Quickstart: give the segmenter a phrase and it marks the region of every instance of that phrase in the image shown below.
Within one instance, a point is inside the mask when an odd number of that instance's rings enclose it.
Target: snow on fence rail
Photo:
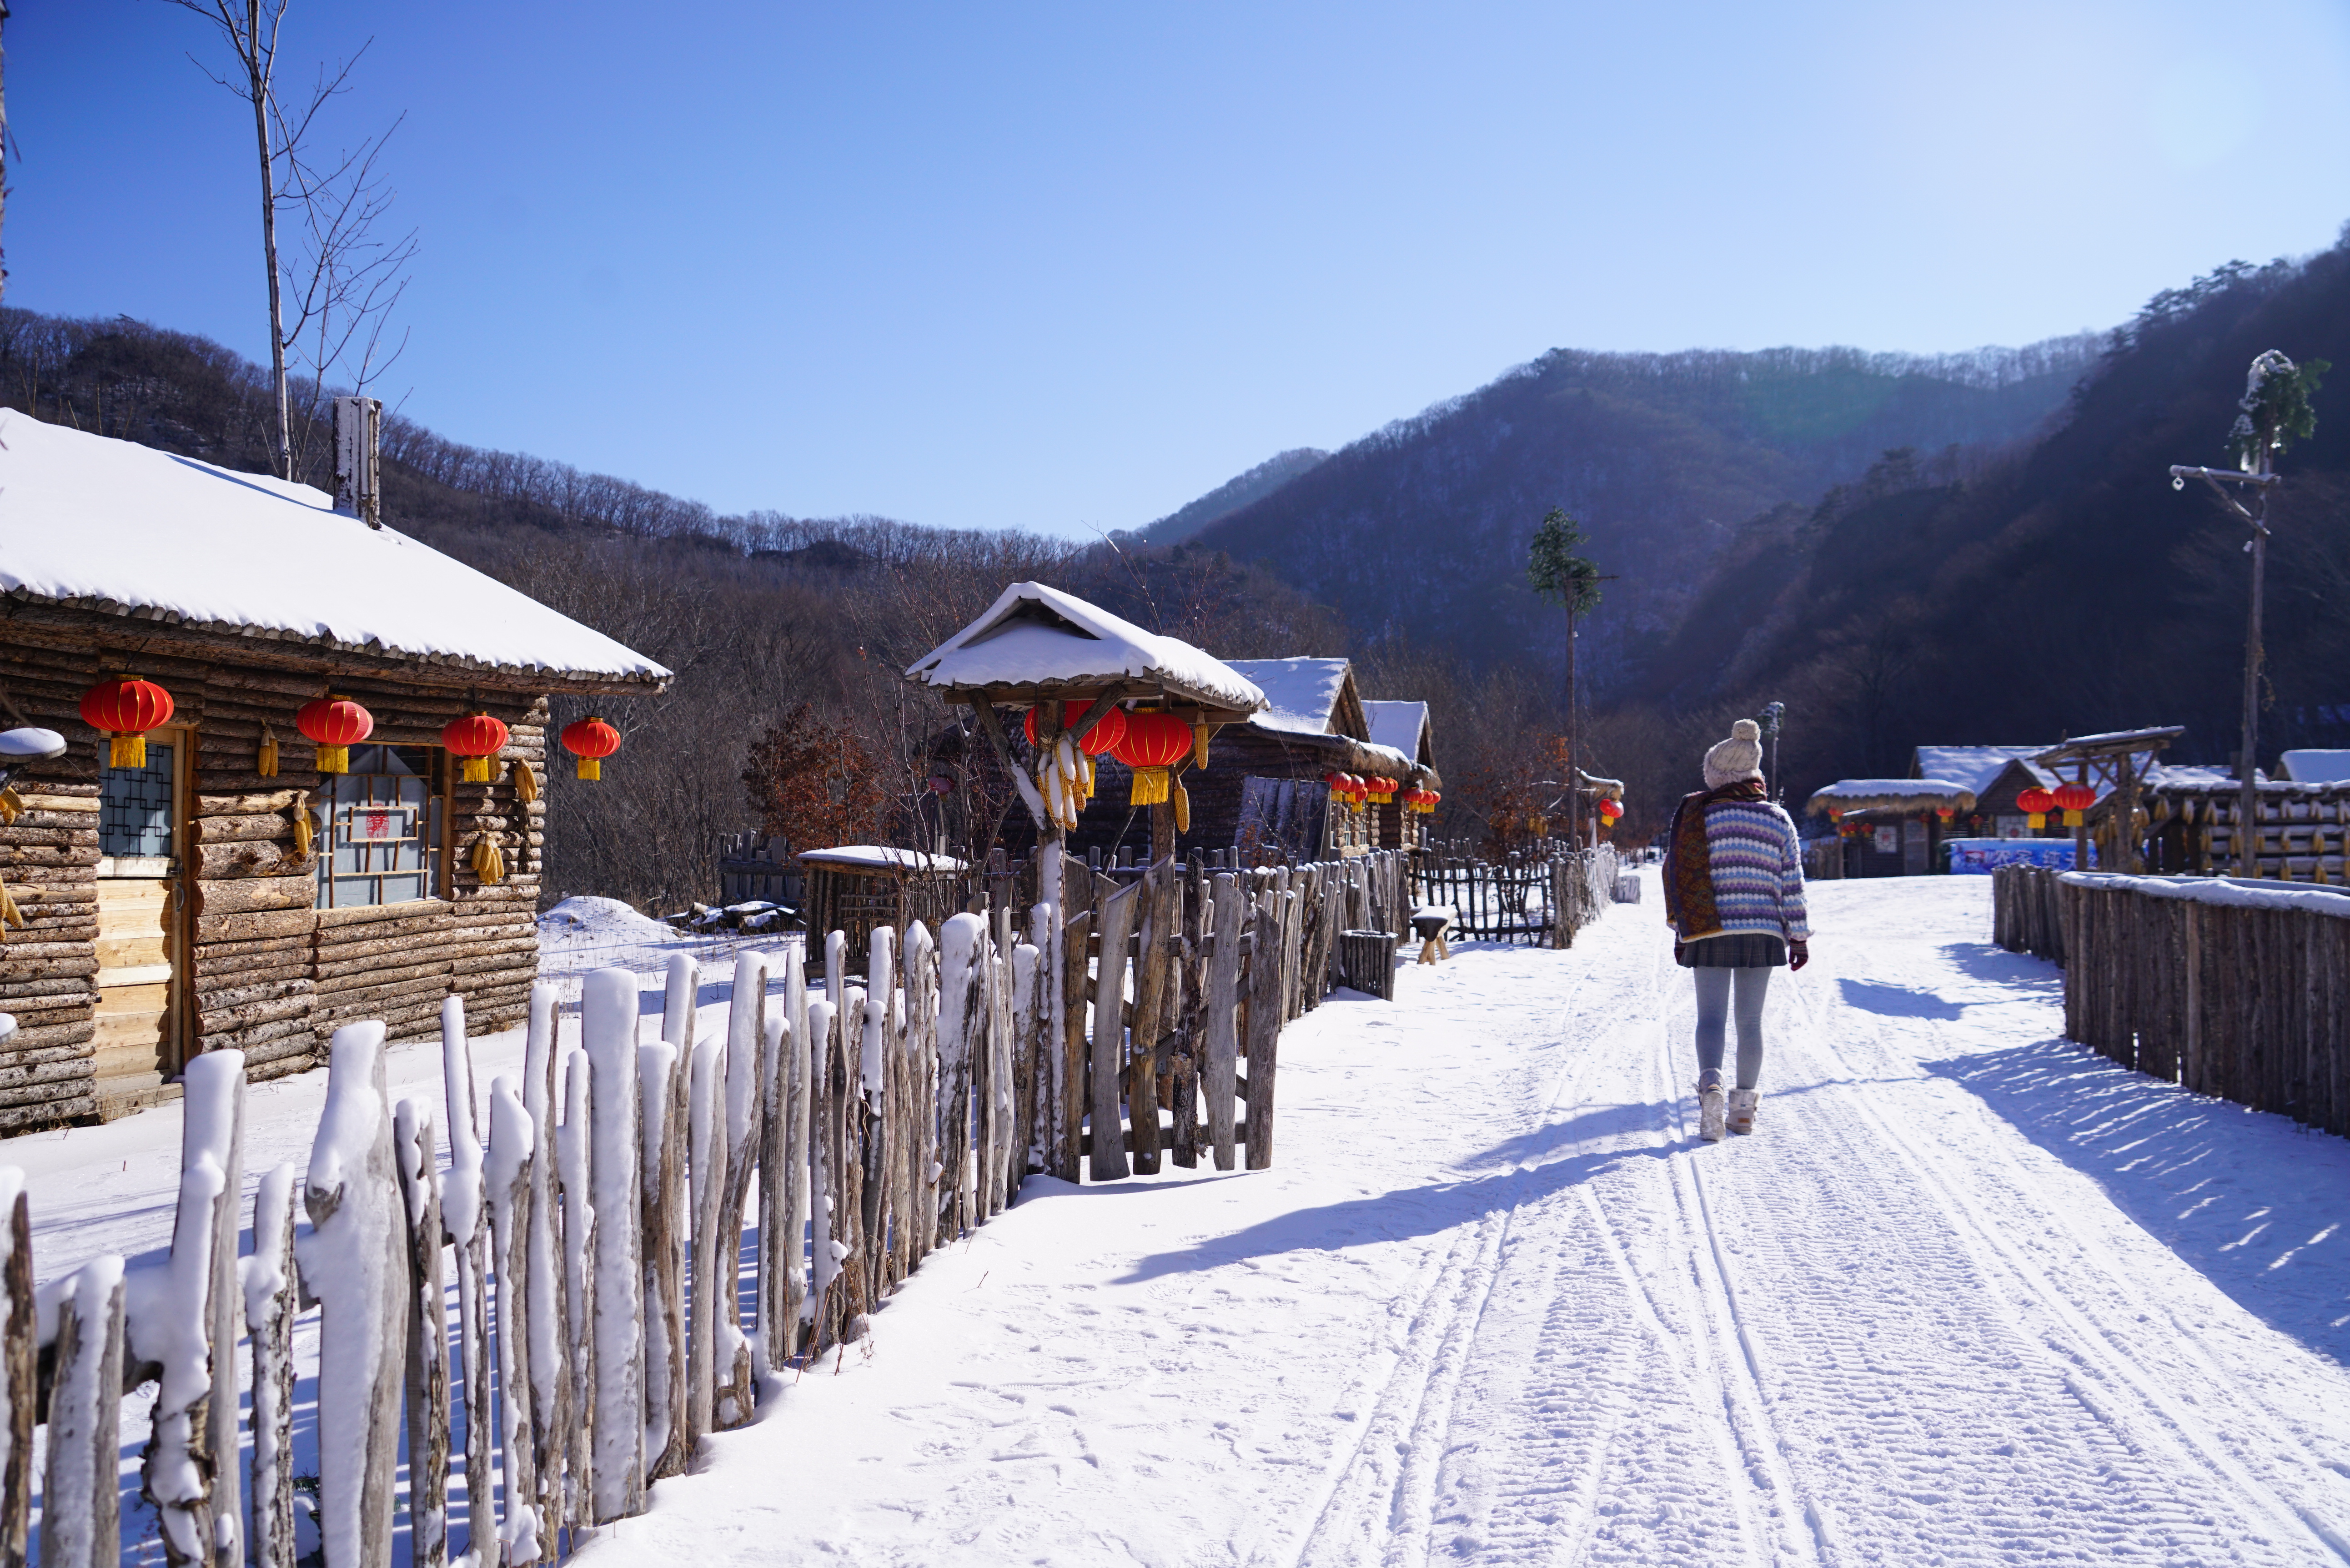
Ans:
[[[2207,877],[2142,877],[2007,867],[1994,872],[1994,940],[2002,946],[2053,959],[2064,966],[2065,1034],[2117,1062],[2216,1097],[2284,1115],[2324,1131],[2350,1136],[2350,895]]]
[[[638,975],[608,967],[586,976],[577,1033],[558,1027],[558,986],[533,987],[521,1075],[477,1089],[461,998],[443,1006],[442,1101],[388,1095],[382,1022],[348,1023],[332,1036],[328,1091],[305,1171],[285,1163],[262,1177],[251,1208],[253,1251],[239,1258],[245,1072],[239,1052],[205,1054],[187,1069],[182,1175],[171,1245],[159,1259],[96,1258],[35,1292],[30,1218],[20,1171],[0,1167],[0,1568],[24,1564],[35,1491],[46,1568],[115,1564],[120,1401],[141,1384],[158,1385],[141,1474],[168,1563],[296,1568],[299,1548],[293,1438],[296,1320],[317,1314],[317,1557],[329,1568],[389,1568],[403,1515],[412,1563],[451,1561],[452,1485],[466,1496],[468,1561],[512,1565],[557,1560],[607,1523],[642,1511],[650,1485],[685,1469],[703,1436],[746,1422],[779,1372],[864,1334],[867,1312],[935,1250],[1003,1210],[1031,1169],[1104,1180],[1174,1164],[1271,1164],[1278,1031],[1324,995],[1340,929],[1399,927],[1409,882],[1398,854],[1213,877],[1165,861],[1124,884],[1065,861],[1062,961],[1047,963],[1048,906],[875,930],[858,985],[839,931],[827,938],[827,993],[811,994],[802,946],[737,952],[723,1029],[697,1027],[698,963],[671,957],[658,1038],[641,1040]],[[250,1443],[250,1497],[240,1496],[240,1449]],[[37,1487],[33,1435],[48,1426]]]

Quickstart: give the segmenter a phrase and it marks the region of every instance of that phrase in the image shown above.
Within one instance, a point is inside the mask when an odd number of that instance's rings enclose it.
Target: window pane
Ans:
[[[168,857],[173,853],[171,813],[173,747],[151,742],[146,746],[147,764],[140,769],[108,768],[101,774],[100,824],[100,853],[109,857]]]
[[[432,748],[378,745],[353,746],[349,751],[350,773],[323,779],[320,794],[330,836],[329,878],[320,884],[320,908],[338,908],[397,902],[433,897],[439,859],[435,853],[439,801],[431,792]]]

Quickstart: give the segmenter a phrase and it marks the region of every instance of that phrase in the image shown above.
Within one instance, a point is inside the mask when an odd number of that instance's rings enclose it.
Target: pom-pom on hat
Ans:
[[[1751,719],[1739,719],[1732,724],[1731,737],[1715,744],[1704,754],[1703,770],[1707,788],[1717,789],[1746,778],[1761,778],[1762,746],[1760,726]]]

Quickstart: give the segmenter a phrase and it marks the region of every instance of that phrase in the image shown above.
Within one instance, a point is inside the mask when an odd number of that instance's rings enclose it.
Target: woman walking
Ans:
[[[1782,964],[1798,970],[1808,961],[1808,930],[1797,832],[1786,812],[1765,799],[1759,725],[1742,718],[1702,760],[1706,790],[1682,798],[1669,832],[1663,877],[1666,917],[1676,931],[1675,961],[1692,971],[1697,1002],[1696,1040],[1701,1137],[1717,1142],[1727,1130],[1751,1134],[1758,1112],[1764,997],[1772,971]],[[1734,1001],[1738,1044],[1735,1088],[1725,1098],[1721,1071],[1727,1019]]]

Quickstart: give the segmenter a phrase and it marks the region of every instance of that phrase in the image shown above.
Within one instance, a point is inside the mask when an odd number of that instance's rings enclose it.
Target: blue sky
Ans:
[[[400,7],[294,0],[284,56],[291,76],[374,39],[332,129],[347,140],[408,115],[386,160],[421,245],[402,316],[412,343],[384,390],[447,437],[562,459],[737,509],[1073,532],[1142,524],[1282,448],[1341,443],[1556,347],[1636,350],[1799,344],[1943,351],[2114,325],[2150,295],[2230,259],[2305,254],[2332,243],[2350,213],[2350,6],[2333,3],[1783,5],[805,5],[415,0]],[[70,314],[128,314],[265,354],[250,120],[185,57],[219,56],[197,19],[155,0],[16,0],[7,32],[9,305]]]

